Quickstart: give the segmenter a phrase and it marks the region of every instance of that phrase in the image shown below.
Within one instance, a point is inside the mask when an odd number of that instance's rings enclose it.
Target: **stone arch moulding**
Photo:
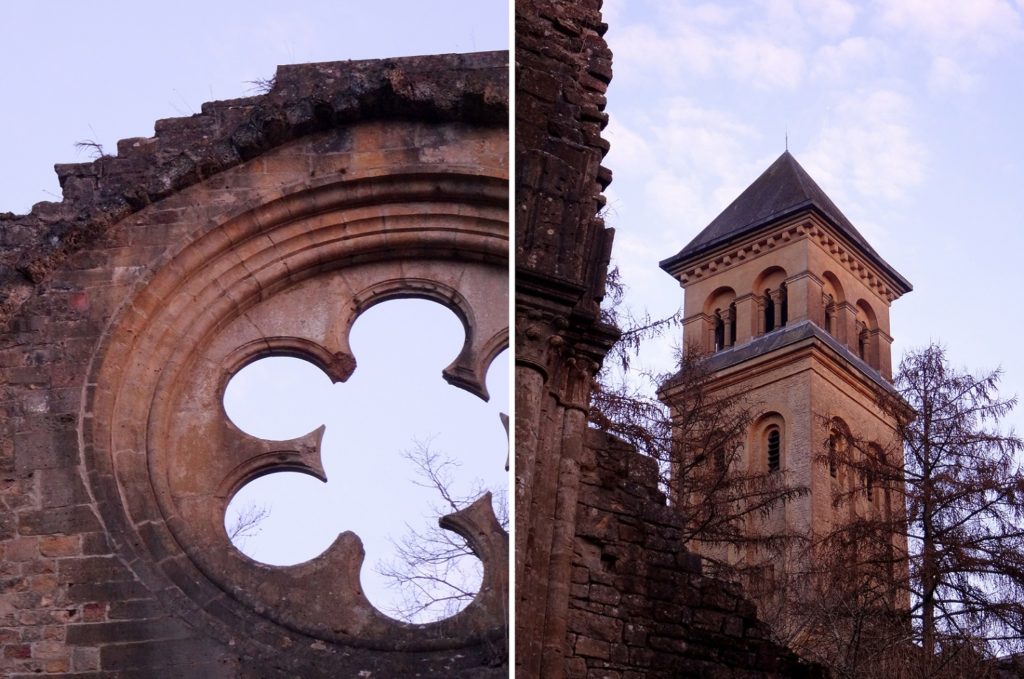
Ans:
[[[152,276],[115,315],[92,362],[82,417],[84,453],[92,470],[90,481],[103,517],[125,559],[157,593],[179,609],[193,610],[235,643],[249,643],[223,621],[249,621],[245,628],[272,641],[287,633],[367,649],[424,652],[458,648],[505,636],[508,593],[508,537],[494,517],[488,494],[443,522],[465,537],[485,566],[478,597],[465,610],[441,622],[409,626],[386,617],[365,600],[358,577],[364,554],[358,536],[343,532],[323,555],[291,567],[270,566],[249,560],[229,543],[223,527],[224,510],[233,492],[256,476],[285,468],[325,478],[318,451],[322,428],[292,441],[260,441],[238,431],[222,411],[223,388],[232,375],[250,362],[269,355],[294,355],[319,365],[334,381],[345,381],[358,367],[347,340],[354,318],[371,305],[392,297],[426,297],[452,308],[466,326],[466,344],[445,375],[450,382],[486,398],[483,378],[488,364],[508,344],[508,258],[507,179],[451,172],[418,172],[341,181],[290,194],[214,226],[155,268]]]
[[[719,309],[727,308],[730,303],[734,302],[736,298],[736,294],[733,288],[726,286],[722,286],[717,288],[706,298],[703,309],[704,315],[711,316]]]
[[[756,295],[764,295],[768,289],[776,289],[787,279],[787,273],[785,269],[777,265],[773,265],[766,268],[758,275],[752,287],[751,292]]]

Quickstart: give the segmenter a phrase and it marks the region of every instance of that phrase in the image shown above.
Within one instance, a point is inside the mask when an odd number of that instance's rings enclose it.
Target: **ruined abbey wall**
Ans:
[[[410,296],[434,299],[452,308],[467,327],[466,346],[444,375],[452,383],[480,395],[489,359],[507,345],[508,60],[505,52],[281,67],[272,90],[260,97],[207,104],[198,116],[157,122],[154,138],[122,140],[116,156],[57,168],[65,200],[37,205],[29,215],[0,217],[0,676],[143,677],[507,676],[507,538],[485,502],[446,518],[448,526],[466,536],[486,568],[480,595],[464,612],[438,624],[405,625],[384,617],[367,602],[358,583],[363,551],[355,535],[344,533],[321,558],[292,567],[270,567],[248,560],[230,546],[223,527],[224,508],[236,489],[257,475],[284,468],[323,477],[315,435],[284,443],[247,438],[227,423],[220,400],[229,375],[254,358],[278,354],[305,357],[338,382],[359,368],[347,345],[347,330],[357,315],[379,300]]]
[[[700,557],[682,548],[683,516],[667,505],[665,496],[658,488],[658,472],[655,460],[638,454],[611,436],[590,430],[581,479],[567,642],[572,651],[567,664],[566,677],[630,677],[665,678],[685,676],[772,677],[824,677],[822,669],[802,663],[796,655],[772,641],[769,628],[756,618],[755,606],[736,585],[702,576]]]

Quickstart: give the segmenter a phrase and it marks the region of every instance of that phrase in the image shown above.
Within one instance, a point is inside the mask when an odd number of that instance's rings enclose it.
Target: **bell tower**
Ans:
[[[756,410],[739,462],[750,470],[783,475],[787,483],[809,489],[809,493],[774,511],[766,520],[806,535],[826,530],[843,510],[833,505],[834,491],[863,489],[856,502],[873,511],[894,511],[900,502],[887,489],[871,488],[871,481],[822,462],[822,452],[841,439],[838,433],[851,432],[871,443],[866,454],[899,455],[893,422],[876,407],[878,390],[892,390],[890,304],[913,287],[877,253],[787,150],[748,188],[677,254],[661,262],[661,267],[679,281],[685,292],[683,342],[704,352],[712,390],[731,389],[745,393]],[[660,395],[670,408],[683,402],[680,381],[668,380]]]

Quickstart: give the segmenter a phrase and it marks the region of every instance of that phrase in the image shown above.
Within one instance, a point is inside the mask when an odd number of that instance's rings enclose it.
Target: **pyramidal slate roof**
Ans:
[[[787,150],[720,214],[677,254],[662,261],[659,265],[667,271],[678,267],[738,238],[754,233],[776,222],[805,210],[815,211],[849,240],[864,255],[905,288],[902,292],[912,290],[911,284],[880,256],[796,160]]]

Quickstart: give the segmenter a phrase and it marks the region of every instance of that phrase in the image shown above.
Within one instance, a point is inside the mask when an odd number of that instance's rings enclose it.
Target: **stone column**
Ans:
[[[769,294],[773,303],[774,317],[774,329],[782,328],[782,290],[779,288],[773,289]]]
[[[754,332],[755,336],[762,336],[766,331],[765,321],[764,317],[766,304],[763,295],[758,294],[753,296],[754,302]]]
[[[834,336],[837,331],[837,326],[838,320],[836,316],[836,311],[832,296],[828,294],[822,294],[822,300],[823,320],[822,327]]]
[[[722,311],[723,327],[723,348],[729,348],[733,345],[732,338],[732,332],[735,322],[735,311],[731,308],[727,308]]]
[[[757,306],[754,294],[748,294],[738,297],[735,301],[736,321],[736,344],[740,345],[749,341],[758,334],[757,329]]]

